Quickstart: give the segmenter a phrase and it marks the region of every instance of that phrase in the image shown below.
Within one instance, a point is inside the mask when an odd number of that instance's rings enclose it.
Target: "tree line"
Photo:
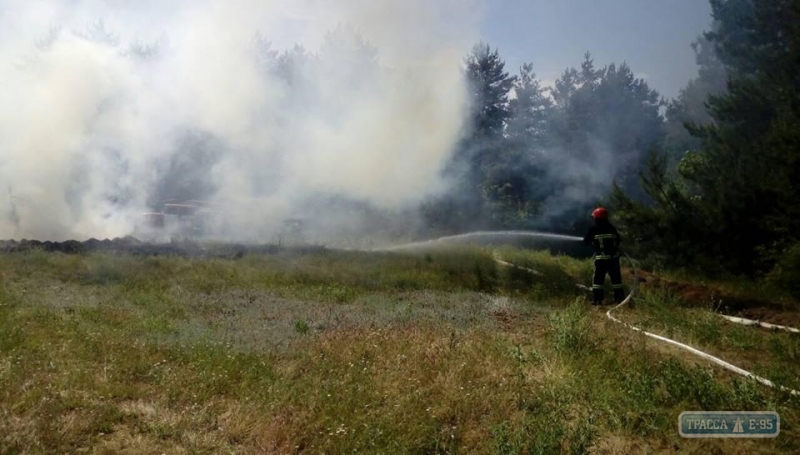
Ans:
[[[650,200],[646,203],[635,199],[627,188],[617,183],[609,197],[637,251],[655,256],[669,265],[756,276],[764,275],[800,295],[800,237],[800,95],[800,0],[711,0],[713,22],[711,30],[703,35],[699,53],[700,73],[669,106],[666,114],[685,128],[671,137],[689,149],[677,155],[668,142],[651,154],[641,174],[641,187]],[[710,93],[699,107],[695,97],[696,91]]]
[[[647,197],[639,188],[636,173],[642,166],[648,151],[664,141],[663,99],[643,79],[637,78],[626,63],[597,67],[588,52],[578,68],[567,68],[551,88],[545,88],[536,77],[531,64],[523,64],[516,75],[509,74],[498,50],[483,42],[476,44],[465,60],[464,75],[468,85],[471,108],[466,131],[445,173],[456,182],[451,192],[436,200],[427,202],[423,209],[430,224],[449,230],[484,228],[548,228],[568,232],[580,230],[585,226],[586,213],[609,194],[615,179],[626,193],[640,201]]]
[[[566,69],[552,88],[543,88],[529,65],[523,65],[515,76],[508,73],[498,51],[480,42],[465,59],[464,75],[469,83],[472,108],[468,131],[454,156],[449,172],[459,177],[452,193],[427,205],[432,223],[489,228],[545,227],[565,232],[579,232],[585,227],[590,209],[595,204],[608,204],[625,237],[627,250],[653,263],[717,273],[765,276],[800,294],[800,188],[800,0],[711,0],[712,16],[711,28],[692,43],[700,71],[673,100],[664,100],[624,63],[598,67],[587,53],[579,67]]]

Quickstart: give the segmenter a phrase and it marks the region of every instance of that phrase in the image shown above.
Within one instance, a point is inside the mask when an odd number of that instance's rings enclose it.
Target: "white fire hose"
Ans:
[[[725,315],[718,315],[721,317],[731,322],[732,322],[744,325],[761,327],[773,330],[782,330],[794,333],[800,333],[800,329],[779,325],[772,324],[750,319]]]
[[[606,316],[613,321],[657,340],[673,345],[714,363],[730,371],[755,380],[761,384],[787,392],[794,396],[800,396],[800,392],[783,386],[778,385],[767,379],[754,374],[700,350],[668,338],[645,331],[622,321],[613,316],[613,312],[630,302],[633,298],[638,285],[638,269],[635,263],[626,253],[626,258],[634,269],[634,282],[630,292],[623,301],[606,312]],[[453,236],[427,241],[414,243],[382,249],[388,251],[416,247],[422,247],[436,244],[446,240],[463,239],[484,235],[496,235],[509,236],[513,235],[534,236],[543,236],[567,240],[583,240],[578,237],[567,236],[536,232],[516,231],[503,231],[499,232],[477,232]],[[795,333],[800,333],[798,329],[753,321],[747,319],[724,316],[728,321],[749,325],[754,325],[765,328],[786,330]],[[532,269],[516,265],[502,260],[495,253],[494,260],[502,266],[517,268],[537,276],[542,276],[540,272]],[[575,285],[584,290],[590,290],[590,288],[580,284]]]
[[[633,260],[626,253],[625,256],[633,268],[634,272],[634,281],[630,293],[626,296],[624,300],[606,312],[606,316],[613,321],[627,327],[644,335],[680,348],[690,352],[695,355],[710,361],[728,370],[749,378],[751,378],[764,385],[775,388],[789,393],[794,396],[800,396],[800,392],[783,386],[778,385],[767,379],[745,370],[712,355],[690,346],[662,336],[651,333],[617,319],[612,313],[616,310],[629,303],[633,298],[638,285],[638,270]],[[757,325],[769,328],[779,328],[795,332],[799,330],[790,327],[776,326],[755,321],[745,320],[742,318],[732,318],[735,319],[742,319],[750,322],[743,322],[749,325]],[[503,261],[495,257],[495,261],[504,266],[508,266],[527,271],[536,275],[541,275],[540,272]],[[590,288],[583,285],[577,284],[576,286],[585,290]],[[725,318],[731,320],[729,316]]]

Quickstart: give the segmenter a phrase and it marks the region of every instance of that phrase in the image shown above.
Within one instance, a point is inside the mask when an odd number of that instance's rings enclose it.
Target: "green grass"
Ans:
[[[0,256],[0,453],[567,453],[796,453],[800,448],[797,426],[800,400],[731,375],[616,325],[590,306],[573,281],[587,281],[592,263],[537,252],[500,249],[501,258],[540,271],[541,277],[495,264],[491,250],[450,248],[410,254],[325,251],[249,255],[236,259],[191,259],[100,254],[70,256],[35,252]],[[689,309],[662,292],[643,293],[635,309],[621,311],[623,319],[738,359],[774,380],[798,388],[800,358],[799,337],[726,324],[704,309]],[[781,436],[774,440],[682,440],[675,423],[680,411],[695,410],[777,410],[781,416]]]
[[[635,311],[626,310],[622,313],[625,320],[645,330],[665,336],[698,348],[754,373],[768,378],[781,385],[800,391],[800,371],[798,364],[800,349],[800,338],[796,334],[780,331],[773,331],[731,323],[713,313],[711,304],[707,308],[688,306],[674,295],[660,288],[652,289],[645,288],[640,291]]]

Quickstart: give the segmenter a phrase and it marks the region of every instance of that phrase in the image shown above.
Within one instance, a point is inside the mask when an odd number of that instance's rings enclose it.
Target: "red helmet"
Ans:
[[[601,207],[597,207],[592,213],[592,217],[595,219],[607,219],[608,217],[608,212],[605,208]]]

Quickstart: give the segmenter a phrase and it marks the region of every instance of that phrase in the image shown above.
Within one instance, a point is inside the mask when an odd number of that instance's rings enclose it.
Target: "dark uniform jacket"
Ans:
[[[595,259],[610,259],[619,257],[619,246],[621,239],[620,235],[611,223],[607,221],[601,221],[590,228],[583,240],[587,244],[592,245],[595,251]]]

